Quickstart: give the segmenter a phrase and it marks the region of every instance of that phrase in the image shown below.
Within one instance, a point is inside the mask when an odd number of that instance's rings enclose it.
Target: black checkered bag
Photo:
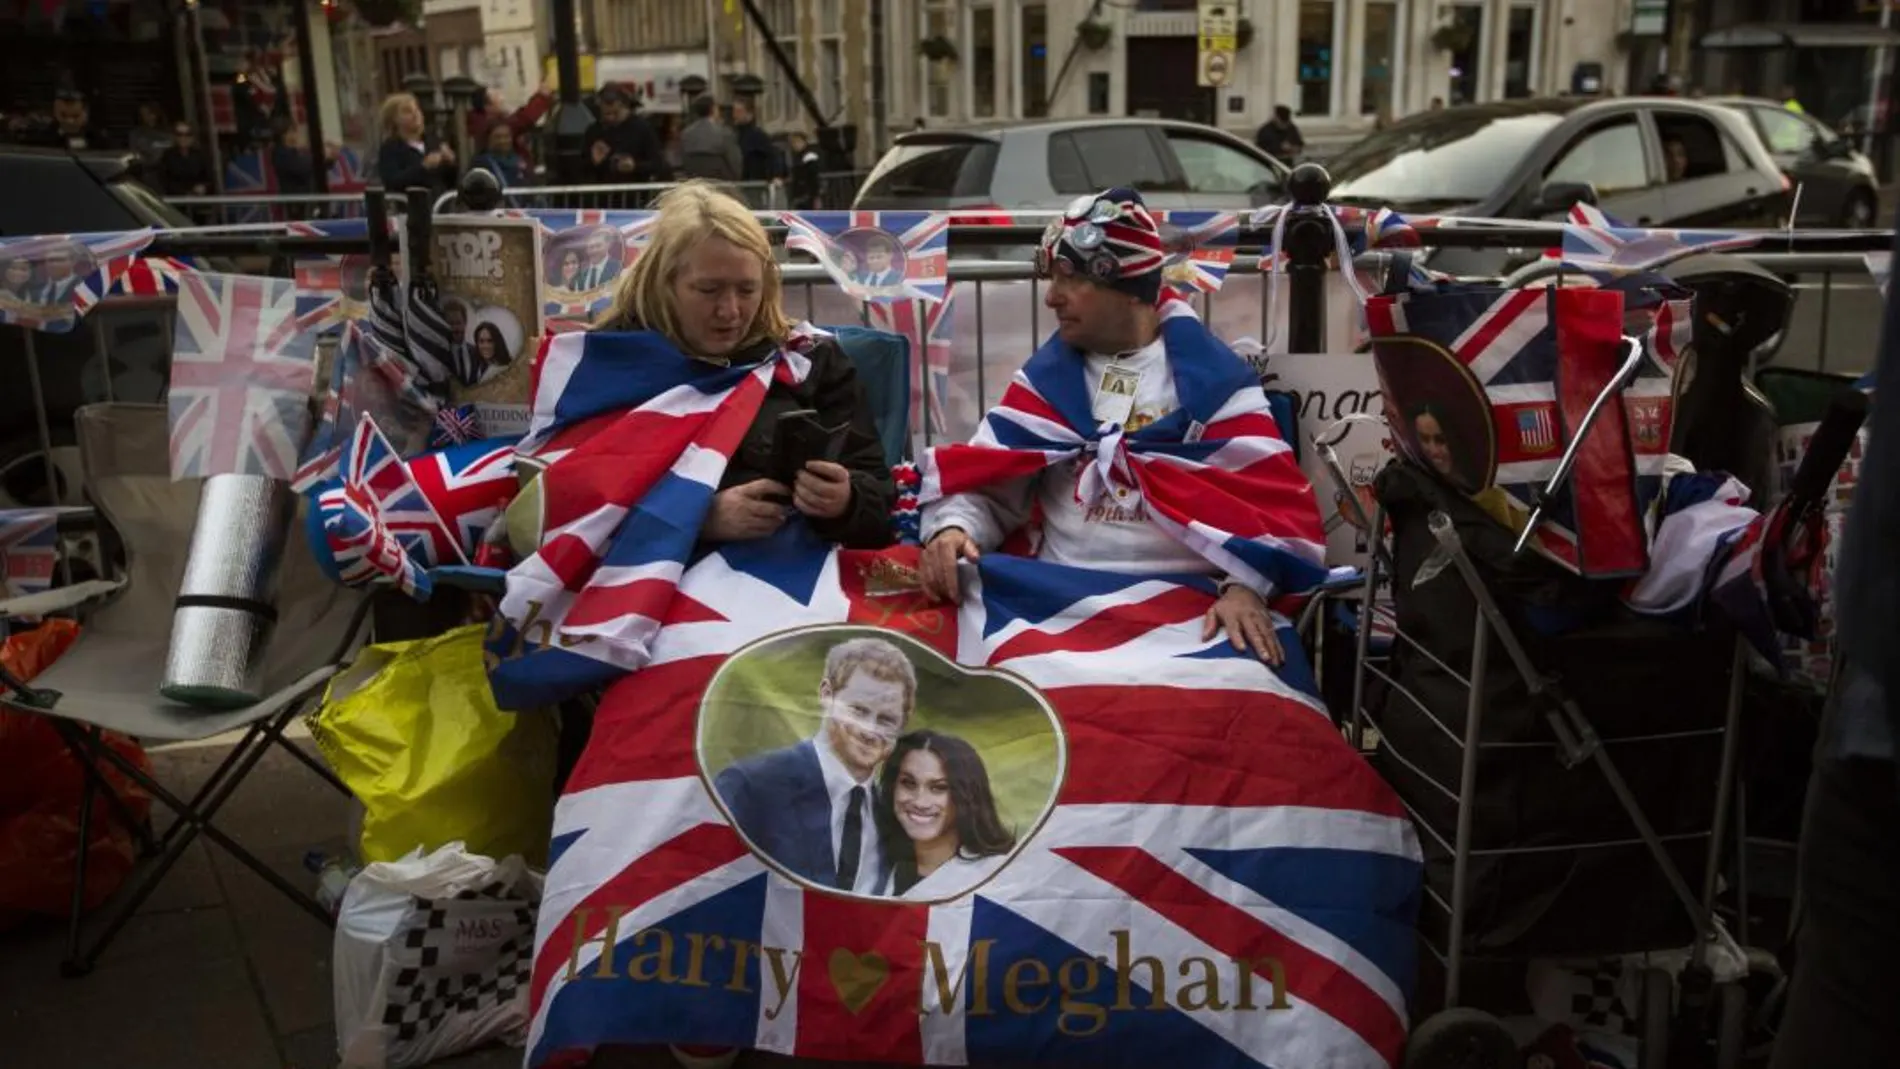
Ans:
[[[516,857],[499,864],[464,854],[440,859],[438,873],[423,871],[438,855],[367,867],[354,879],[343,901],[336,938],[335,969],[339,1047],[345,1069],[396,1069],[420,1065],[497,1039],[518,1044],[525,1036],[539,881]],[[457,878],[446,882],[439,877],[451,869]]]

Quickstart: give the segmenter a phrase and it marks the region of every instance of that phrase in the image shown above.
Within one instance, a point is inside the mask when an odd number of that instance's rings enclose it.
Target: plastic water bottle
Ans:
[[[314,849],[304,856],[304,867],[317,877],[316,901],[334,916],[338,912],[345,892],[354,876],[361,867],[345,859],[332,857]]]

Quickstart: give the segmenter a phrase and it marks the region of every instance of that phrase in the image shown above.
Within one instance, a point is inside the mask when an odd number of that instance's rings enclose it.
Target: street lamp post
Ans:
[[[551,7],[554,26],[554,43],[559,83],[560,103],[555,120],[556,159],[558,180],[566,184],[583,184],[588,178],[585,136],[595,117],[581,100],[579,59],[574,0],[552,0]]]

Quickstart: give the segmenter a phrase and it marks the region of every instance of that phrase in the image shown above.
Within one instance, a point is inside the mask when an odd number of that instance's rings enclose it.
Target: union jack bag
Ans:
[[[1440,283],[1371,298],[1366,309],[1372,347],[1394,441],[1403,455],[1465,492],[1504,525],[1520,534],[1541,504],[1542,512],[1528,545],[1570,571],[1594,579],[1643,575],[1648,565],[1647,517],[1661,494],[1672,433],[1677,370],[1693,338],[1693,300],[1689,291],[1649,274],[1619,278],[1604,284],[1525,289]],[[1566,477],[1551,487],[1565,455],[1575,456]],[[1593,422],[1588,416],[1599,396],[1608,395]]]

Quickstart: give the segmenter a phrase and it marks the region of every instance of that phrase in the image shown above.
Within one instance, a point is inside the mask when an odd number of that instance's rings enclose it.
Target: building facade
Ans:
[[[1291,107],[1310,143],[1352,139],[1371,127],[1380,114],[1397,117],[1443,102],[1476,102],[1571,91],[1580,64],[1596,64],[1602,86],[1621,84],[1633,0],[1235,0],[1246,25],[1230,85],[1216,89],[1197,86],[1197,4],[1192,0],[1135,0],[1126,4],[1088,0],[920,0],[893,13],[889,48],[915,76],[892,79],[889,103],[894,125],[954,126],[1037,117],[1150,115],[1206,122],[1239,132],[1253,131],[1281,104]],[[952,59],[923,59],[921,42],[942,38],[955,48]]]

